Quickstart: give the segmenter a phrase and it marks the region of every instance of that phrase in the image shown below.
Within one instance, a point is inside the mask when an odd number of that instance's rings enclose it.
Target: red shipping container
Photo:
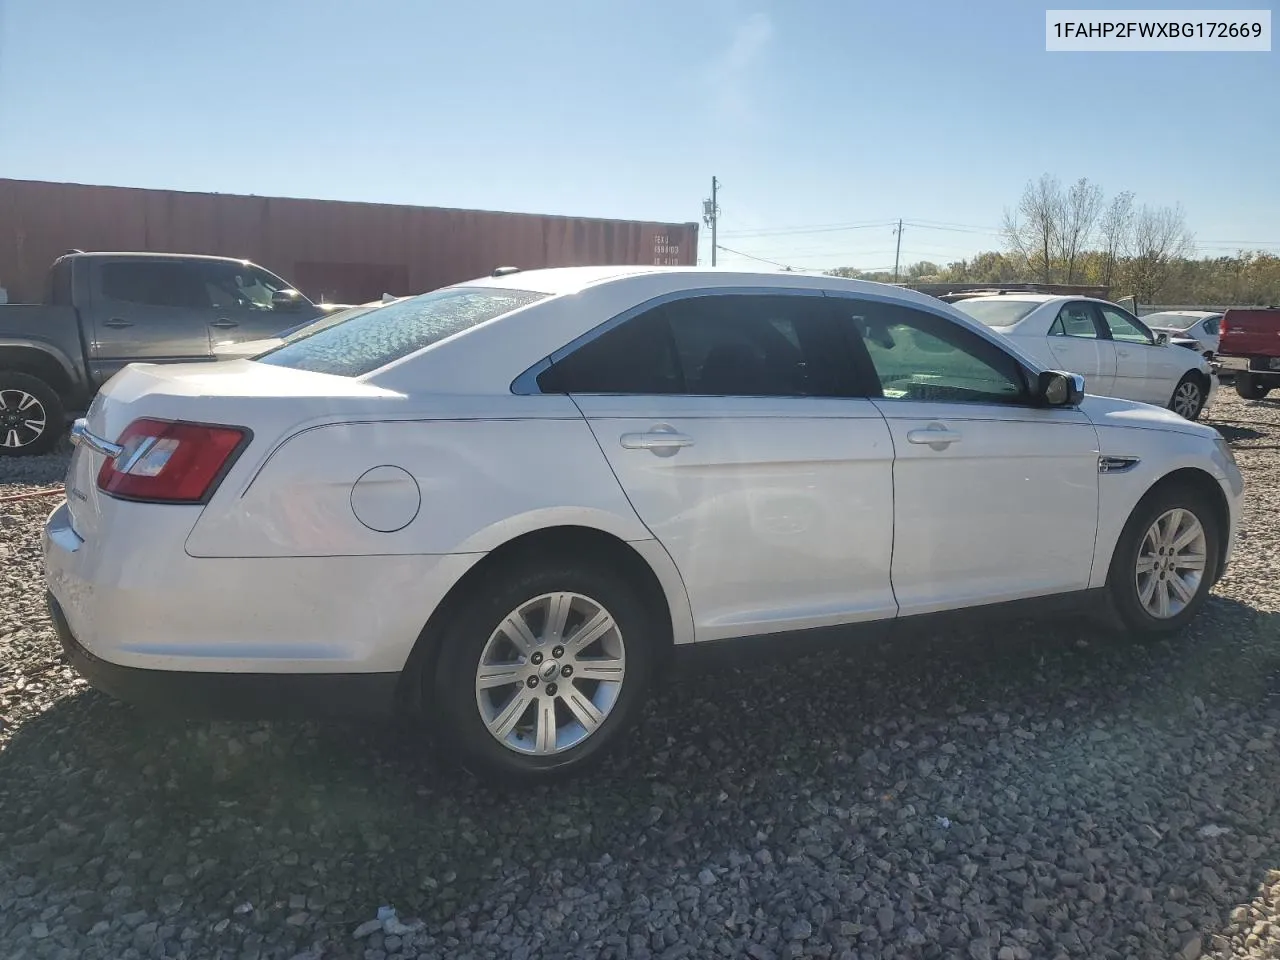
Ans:
[[[10,302],[38,301],[49,264],[68,249],[212,254],[251,260],[282,276],[313,299],[355,304],[389,294],[413,294],[487,274],[498,266],[537,267],[621,264],[696,264],[698,225],[615,220],[352,202],[231,195],[0,179],[0,286],[7,288]]]

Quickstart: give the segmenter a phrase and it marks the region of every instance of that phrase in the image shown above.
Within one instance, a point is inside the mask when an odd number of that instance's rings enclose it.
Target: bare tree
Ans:
[[[1123,250],[1133,218],[1133,203],[1134,195],[1132,191],[1123,191],[1113,198],[1101,222],[1099,232],[1103,247],[1102,285],[1110,286],[1114,277],[1117,261]]]
[[[1103,192],[1100,186],[1090,183],[1087,178],[1081,178],[1059,197],[1058,222],[1055,232],[1056,236],[1058,257],[1061,262],[1067,285],[1074,282],[1078,259],[1086,249],[1101,211],[1103,202]]]
[[[1180,205],[1160,208],[1144,205],[1133,217],[1126,247],[1128,273],[1134,295],[1142,302],[1154,302],[1156,296],[1168,280],[1176,264],[1186,259],[1194,248],[1194,237],[1186,225],[1185,215]]]
[[[1038,181],[1028,181],[1016,211],[1006,211],[1003,230],[1010,251],[1028,264],[1031,269],[1039,274],[1044,283],[1052,282],[1053,254],[1058,245],[1058,234],[1064,203],[1062,189],[1058,180],[1049,174],[1043,174]]]

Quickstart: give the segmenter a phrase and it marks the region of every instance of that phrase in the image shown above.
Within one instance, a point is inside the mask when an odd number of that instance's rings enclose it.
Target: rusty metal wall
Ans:
[[[8,289],[10,302],[38,301],[49,264],[68,249],[200,253],[251,259],[294,283],[298,263],[313,278],[331,263],[335,279],[324,291],[303,289],[309,296],[324,293],[337,302],[357,302],[386,277],[404,278],[405,289],[378,291],[409,295],[486,274],[498,266],[535,267],[607,264],[655,264],[690,265],[696,263],[697,223],[670,224],[364,203],[197,193],[0,179],[0,285]]]

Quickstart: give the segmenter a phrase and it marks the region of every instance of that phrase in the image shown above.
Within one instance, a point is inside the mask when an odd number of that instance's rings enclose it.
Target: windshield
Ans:
[[[952,305],[972,318],[990,327],[1009,327],[1019,322],[1041,304],[1037,301],[1001,299],[975,299],[958,301]]]
[[[340,321],[301,328],[282,345],[255,358],[259,362],[302,370],[351,377],[362,376],[457,333],[545,298],[548,294],[512,289],[472,287],[447,288],[382,306],[346,314]]]
[[[1149,314],[1141,318],[1147,326],[1179,330],[1187,330],[1204,319],[1209,315],[1191,314],[1192,315],[1169,312]]]

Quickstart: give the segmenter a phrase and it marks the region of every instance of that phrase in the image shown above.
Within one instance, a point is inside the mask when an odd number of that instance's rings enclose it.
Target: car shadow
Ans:
[[[1280,749],[1204,751],[1203,730],[1237,734],[1264,718],[1280,724],[1280,617],[1216,596],[1192,628],[1169,640],[1139,644],[1082,621],[1015,621],[993,627],[864,643],[788,661],[676,675],[664,682],[632,737],[594,772],[556,785],[505,791],[486,787],[438,762],[403,726],[367,728],[312,724],[176,723],[154,719],[88,690],[64,698],[17,730],[0,757],[0,847],[14,851],[14,872],[44,877],[41,900],[62,903],[87,887],[141,887],[177,873],[176,891],[231,908],[246,900],[264,927],[284,922],[280,893],[309,890],[320,878],[331,903],[321,908],[337,939],[386,903],[443,930],[513,889],[526,896],[549,878],[590,888],[599,863],[638,863],[628,889],[644,891],[710,863],[770,847],[778,869],[803,874],[820,887],[829,872],[863,872],[870,857],[894,862],[892,889],[909,898],[933,884],[924,902],[937,902],[963,862],[995,863],[1003,851],[1032,848],[1042,865],[1037,896],[1055,897],[1070,870],[1092,877],[1095,863],[1081,861],[1082,844],[1100,847],[1117,879],[1141,875],[1147,888],[1184,887],[1185,920],[1209,937],[1225,927],[1231,907],[1255,899],[1268,867],[1280,866],[1280,837],[1257,829],[1280,796]],[[1211,844],[1250,844],[1250,870],[1220,864]],[[1229,836],[1199,839],[1195,808],[1213,809]],[[986,922],[1026,928],[1033,921],[992,908]],[[773,895],[763,874],[747,894],[765,904]],[[97,843],[96,861],[75,860],[87,836]],[[1129,907],[1117,906],[1113,929],[1127,928]],[[1208,862],[1216,865],[1216,885],[1197,881]]]
[[[1228,423],[1219,423],[1211,421],[1206,421],[1211,423],[1228,442],[1235,443],[1262,438],[1266,436],[1264,432],[1253,428],[1235,425]]]

